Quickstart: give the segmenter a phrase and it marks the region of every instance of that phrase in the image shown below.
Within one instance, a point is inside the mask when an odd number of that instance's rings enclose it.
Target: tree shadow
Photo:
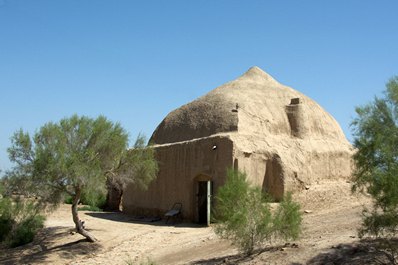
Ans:
[[[63,259],[71,259],[91,253],[96,252],[102,248],[98,243],[89,243],[86,239],[82,239],[70,241],[69,235],[70,236],[69,227],[57,226],[59,227],[50,227],[42,229],[36,236],[33,242],[16,248],[3,248],[0,252],[0,264],[30,264],[34,263],[39,264],[46,262],[50,255],[58,255]],[[69,242],[64,242],[69,240]],[[61,242],[63,243],[56,243]]]
[[[239,264],[245,262],[249,262],[254,259],[258,256],[265,252],[274,252],[279,251],[285,246],[268,246],[270,247],[261,248],[256,250],[250,255],[245,254],[241,253],[232,255],[228,255],[220,257],[213,258],[207,259],[203,259],[191,262],[190,265],[208,265],[229,264]]]
[[[121,222],[139,224],[145,224],[155,226],[165,226],[167,227],[172,226],[178,228],[178,227],[189,228],[203,228],[208,226],[193,223],[177,222],[173,222],[166,223],[166,221],[156,216],[151,217],[145,216],[141,216],[131,215],[121,212],[86,212],[85,214],[95,218],[99,218],[117,222]]]
[[[330,264],[349,265],[376,264],[390,264],[390,263],[385,252],[379,249],[383,241],[379,239],[363,239],[359,241],[349,244],[340,244],[331,248],[331,249],[316,256],[307,262],[307,264],[312,265]],[[398,246],[396,241],[395,244]]]

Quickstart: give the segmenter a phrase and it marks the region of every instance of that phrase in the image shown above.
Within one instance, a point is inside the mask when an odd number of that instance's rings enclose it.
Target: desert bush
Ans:
[[[69,195],[65,195],[67,196],[64,196],[64,198],[63,202],[66,204],[72,204],[73,202],[73,197]]]
[[[292,238],[294,239],[299,237],[301,230],[301,225],[302,217],[300,211],[300,205],[292,200],[291,192],[287,194],[284,198],[280,203],[277,209],[274,214],[273,223],[274,229],[276,234],[281,238],[285,240]]]
[[[90,193],[86,192],[83,192],[82,195],[80,202],[81,204],[86,205],[92,208],[93,209],[99,209],[96,211],[99,211],[103,209],[106,203],[106,193],[105,191],[103,192],[94,192]],[[68,204],[72,204],[73,202],[73,197],[69,195],[66,195],[64,199],[64,203]]]
[[[12,229],[14,222],[10,218],[6,218],[2,216],[0,218],[0,242],[3,242],[7,237],[10,233]]]
[[[7,198],[4,198],[0,199],[0,242],[3,242],[7,237],[10,233],[12,229],[15,222],[12,218],[12,209],[11,200]]]
[[[103,209],[106,203],[106,189],[101,190],[96,192],[93,192],[89,190],[84,191],[82,194],[82,196],[81,203],[87,205],[93,206],[93,208],[96,208]]]
[[[34,215],[36,216],[30,216],[28,217],[24,220],[16,225],[14,229],[11,233],[11,235],[8,239],[8,242],[7,242],[10,247],[15,247],[26,244],[33,241],[34,237],[38,231],[39,229],[43,228],[45,219],[44,216],[38,215]]]
[[[216,205],[214,213],[216,223],[215,232],[221,237],[229,240],[240,248],[245,254],[251,254],[255,248],[266,242],[270,242],[274,239],[282,238],[285,239],[295,239],[299,236],[302,218],[299,205],[291,200],[291,195],[286,196],[275,211],[271,211],[270,204],[271,198],[259,188],[250,186],[246,179],[246,174],[239,171],[228,170],[226,184],[219,189],[216,198]]]
[[[40,215],[35,203],[31,201],[17,199],[16,201],[6,197],[1,199],[0,200],[0,241],[11,247],[16,247],[31,242],[39,229],[43,227],[45,219],[44,216]]]

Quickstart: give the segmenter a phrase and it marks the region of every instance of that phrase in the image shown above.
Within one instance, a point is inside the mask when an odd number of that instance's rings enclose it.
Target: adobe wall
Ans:
[[[253,185],[261,187],[263,191],[265,191],[272,195],[272,197],[278,200],[282,198],[285,190],[285,168],[281,159],[278,155],[266,152],[257,153],[253,152],[245,152],[235,151],[235,164],[234,168],[237,169],[237,168],[247,174],[248,181]]]
[[[249,182],[260,187],[265,191],[269,193],[277,200],[281,199],[286,191],[298,191],[318,182],[327,179],[350,179],[353,167],[352,162],[352,151],[347,147],[334,145],[325,141],[312,141],[311,144],[302,145],[300,149],[293,145],[289,148],[280,148],[280,150],[268,151],[261,150],[249,151],[241,151],[235,146],[234,161],[234,168],[246,172]]]
[[[226,136],[215,136],[206,138],[171,144],[160,145],[155,147],[156,153],[156,157],[159,163],[159,171],[157,179],[150,184],[147,191],[138,190],[132,185],[128,186],[125,191],[123,197],[122,205],[125,212],[141,215],[150,215],[161,216],[177,202],[181,202],[183,206],[183,218],[188,220],[197,221],[197,179],[207,180],[209,177],[213,182],[214,193],[221,184],[225,182],[226,169],[233,166],[233,142]]]
[[[333,150],[325,151],[313,150],[312,152],[308,152],[305,157],[301,158],[295,166],[291,168],[291,173],[293,176],[286,181],[294,184],[285,183],[290,186],[297,186],[297,184],[302,183],[302,185],[310,185],[323,180],[342,179],[349,179],[352,175],[352,171],[353,167],[352,158],[353,153],[348,150]]]

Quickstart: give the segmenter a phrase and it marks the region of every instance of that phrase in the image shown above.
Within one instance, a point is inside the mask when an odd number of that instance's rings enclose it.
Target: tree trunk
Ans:
[[[73,221],[74,221],[77,233],[78,233],[87,238],[88,241],[93,242],[97,241],[97,239],[87,231],[84,229],[82,221],[79,219],[77,207],[80,200],[81,194],[81,188],[77,186],[75,195],[72,206],[72,213]]]
[[[110,211],[119,211],[120,209],[120,205],[123,192],[123,182],[117,179],[108,177],[107,182],[107,196],[106,201],[105,210]]]

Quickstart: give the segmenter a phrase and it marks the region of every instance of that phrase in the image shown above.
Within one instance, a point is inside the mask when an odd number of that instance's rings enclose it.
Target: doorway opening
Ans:
[[[208,225],[210,224],[211,218],[212,199],[213,191],[213,183],[210,176],[203,175],[197,176],[195,180],[196,200],[196,206],[195,204],[196,212],[196,221],[201,224]]]

